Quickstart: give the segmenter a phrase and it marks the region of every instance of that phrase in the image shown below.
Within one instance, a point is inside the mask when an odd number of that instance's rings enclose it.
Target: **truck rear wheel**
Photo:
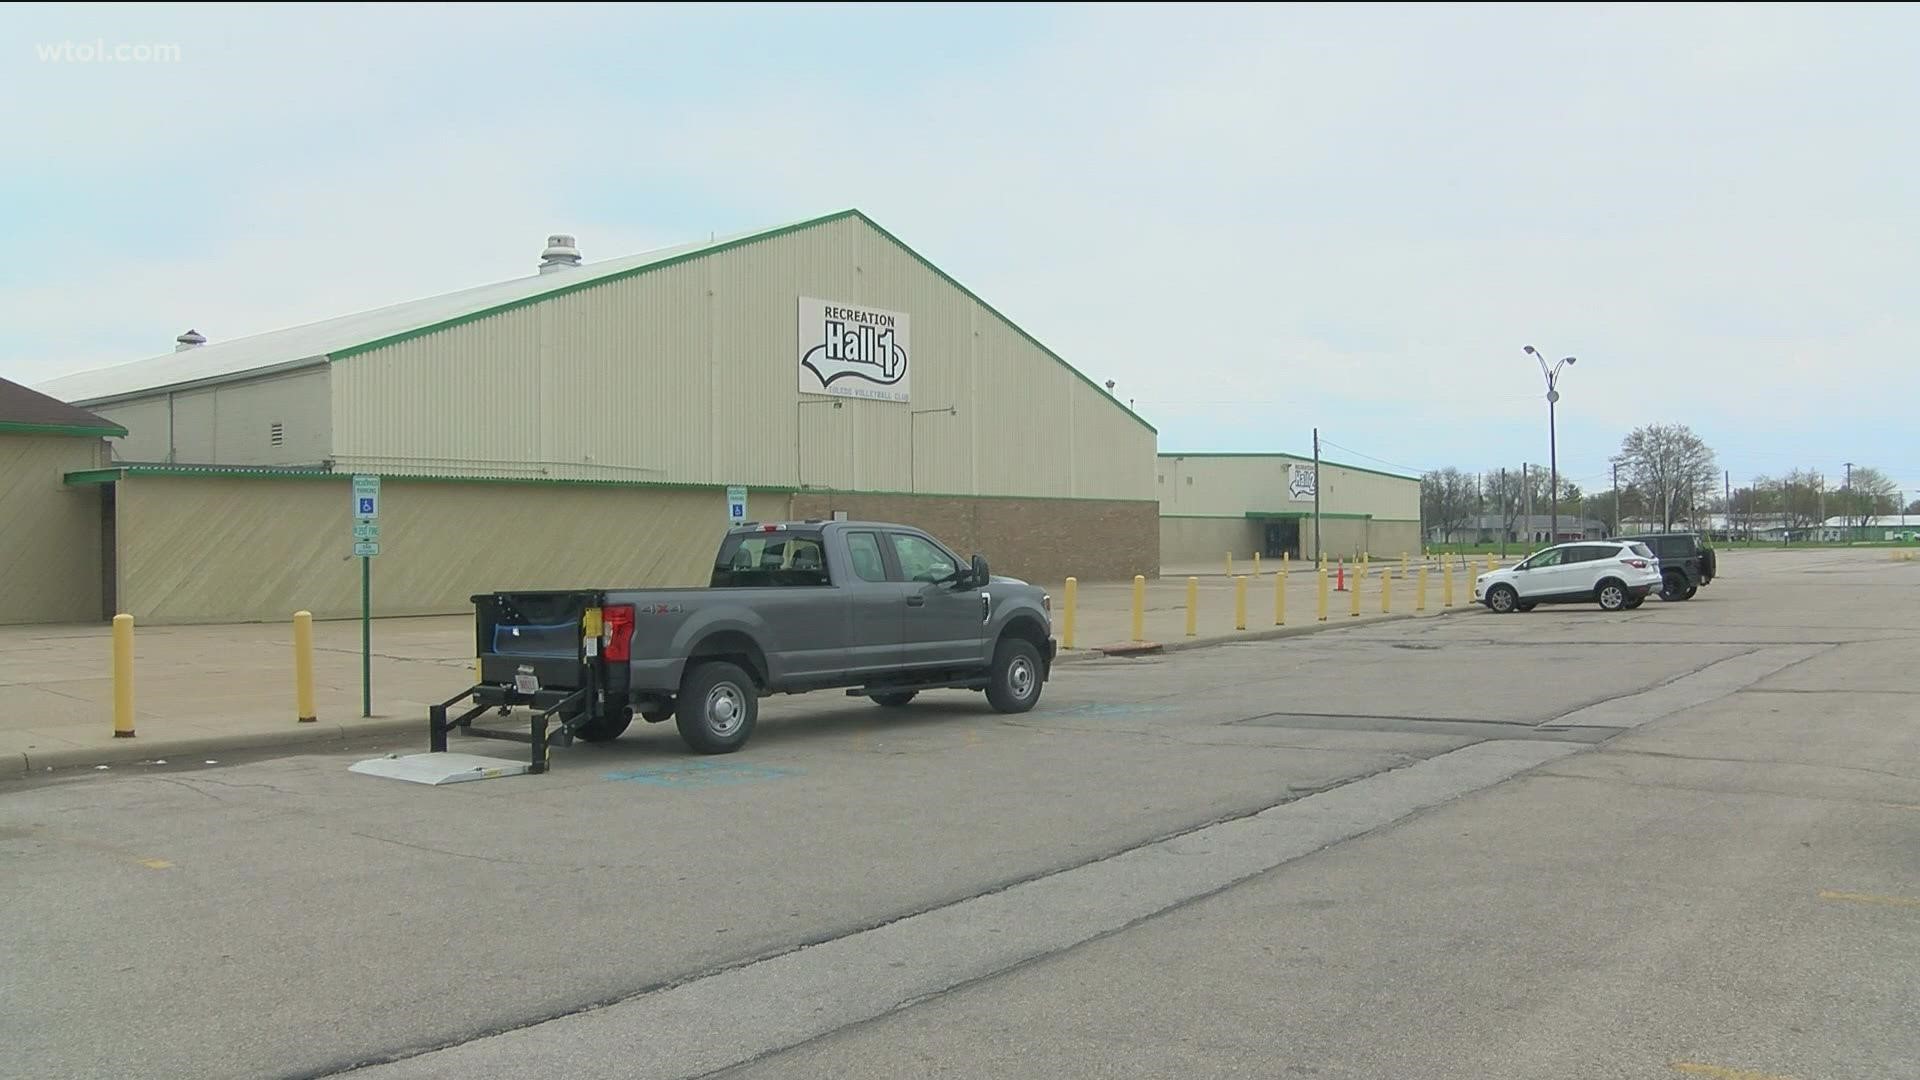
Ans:
[[[1020,713],[1030,710],[1039,700],[1043,677],[1043,667],[1039,651],[1031,642],[1021,638],[1005,638],[997,644],[986,690],[988,701],[996,711],[1003,713]]]
[[[892,708],[904,707],[913,701],[917,695],[917,691],[895,691],[870,694],[870,699],[880,706]]]
[[[700,664],[685,675],[677,701],[677,726],[683,739],[691,749],[703,754],[721,754],[736,751],[748,742],[757,720],[758,692],[752,678],[737,665],[723,661],[710,661]]]

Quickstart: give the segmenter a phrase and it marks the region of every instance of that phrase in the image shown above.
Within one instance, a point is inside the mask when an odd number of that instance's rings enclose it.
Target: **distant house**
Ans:
[[[1920,515],[1901,514],[1871,517],[1862,522],[1846,517],[1829,517],[1818,529],[1818,539],[1828,542],[1914,540],[1920,537]]]
[[[1564,513],[1559,515],[1556,532],[1554,518],[1551,514],[1516,515],[1510,520],[1499,514],[1485,514],[1472,516],[1450,528],[1436,525],[1428,528],[1426,536],[1430,543],[1462,543],[1477,544],[1496,543],[1545,544],[1574,541],[1603,539],[1610,535],[1610,528],[1605,522]]]

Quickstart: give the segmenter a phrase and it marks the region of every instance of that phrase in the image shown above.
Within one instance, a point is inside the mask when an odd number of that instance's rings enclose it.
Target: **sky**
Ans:
[[[0,375],[24,383],[160,353],[187,327],[223,340],[530,273],[549,232],[572,232],[590,261],[859,207],[1154,423],[1162,450],[1308,450],[1317,426],[1328,458],[1396,470],[1491,469],[1549,457],[1542,373],[1522,346],[1579,358],[1563,375],[1557,422],[1561,473],[1593,490],[1628,430],[1652,422],[1687,424],[1711,445],[1735,484],[1791,469],[1874,465],[1920,494],[1920,431],[1912,421],[1919,336],[1920,8],[1908,6],[1182,6],[140,6],[11,5],[0,20],[0,138],[9,149],[0,177]]]

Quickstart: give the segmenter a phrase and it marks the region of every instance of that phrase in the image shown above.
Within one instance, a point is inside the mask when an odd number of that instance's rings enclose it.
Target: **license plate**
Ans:
[[[540,688],[539,682],[536,675],[530,672],[520,672],[515,675],[514,685],[517,692],[524,695],[532,695],[538,692]]]

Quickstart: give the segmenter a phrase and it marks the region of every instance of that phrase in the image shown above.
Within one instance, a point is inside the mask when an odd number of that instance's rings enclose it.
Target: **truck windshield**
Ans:
[[[831,584],[819,533],[776,533],[730,534],[721,546],[710,583],[712,588],[826,586]]]

